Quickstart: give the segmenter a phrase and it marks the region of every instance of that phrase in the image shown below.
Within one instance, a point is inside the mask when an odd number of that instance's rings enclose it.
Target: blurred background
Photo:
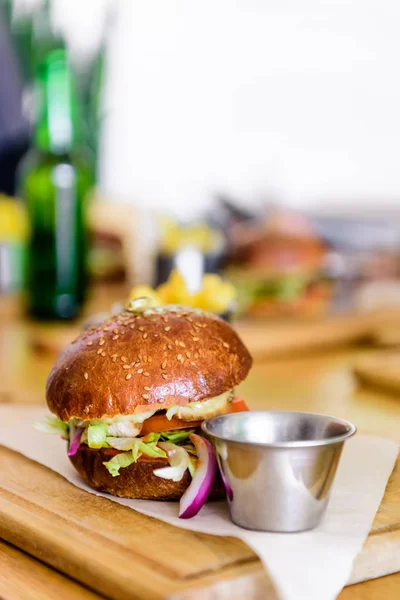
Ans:
[[[371,0],[347,2],[316,1],[204,0],[200,3],[156,0],[0,0],[0,293],[12,306],[38,320],[61,320],[79,317],[99,285],[110,305],[127,290],[140,286],[132,296],[148,295],[159,285],[159,301],[183,302],[246,319],[286,320],[327,318],[336,314],[357,314],[400,307],[400,179],[398,165],[400,130],[400,88],[396,75],[400,43],[397,26],[400,8],[394,0],[382,4]],[[202,280],[204,273],[219,275]]]

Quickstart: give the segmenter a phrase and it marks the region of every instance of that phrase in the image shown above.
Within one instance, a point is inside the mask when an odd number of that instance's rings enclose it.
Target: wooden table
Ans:
[[[271,358],[256,361],[250,376],[239,390],[253,409],[275,408],[313,411],[336,414],[356,422],[361,432],[378,434],[400,441],[400,398],[374,390],[356,388],[350,369],[356,359],[368,355],[372,351],[369,347],[355,346],[354,347],[304,353],[284,358]],[[0,306],[0,402],[36,404],[44,402],[44,384],[55,355],[42,341],[47,339],[58,341],[52,329],[34,326],[21,318],[11,302],[3,302]],[[101,597],[10,545],[0,542],[0,597],[4,600],[67,598],[88,599]],[[339,596],[340,600],[394,600],[400,597],[400,573],[348,587]],[[117,297],[121,297],[121,290],[101,290],[94,294],[89,311],[95,307],[101,310]],[[68,327],[61,327],[58,334],[66,339],[71,333]]]

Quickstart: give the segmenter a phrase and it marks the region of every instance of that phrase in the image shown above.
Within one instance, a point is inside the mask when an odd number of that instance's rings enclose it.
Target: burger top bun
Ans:
[[[250,354],[236,333],[229,324],[211,313],[177,306],[168,306],[148,309],[141,312],[126,310],[83,333],[60,354],[47,380],[46,396],[49,409],[65,422],[72,418],[85,419],[98,419],[149,411],[160,410],[171,405],[182,405],[218,396],[243,381],[249,372],[252,362]]]

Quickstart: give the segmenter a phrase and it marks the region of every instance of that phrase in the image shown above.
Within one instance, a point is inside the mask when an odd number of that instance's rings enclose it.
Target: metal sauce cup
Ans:
[[[297,532],[312,529],[319,524],[326,509],[332,484],[339,463],[344,441],[356,433],[356,427],[348,422],[334,417],[317,414],[285,411],[250,411],[211,418],[202,424],[202,429],[212,440],[216,448],[218,460],[227,491],[228,501],[231,517],[234,523],[248,529],[276,532]]]

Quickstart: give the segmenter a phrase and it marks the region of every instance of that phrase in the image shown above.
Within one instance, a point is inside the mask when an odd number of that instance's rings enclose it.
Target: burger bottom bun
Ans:
[[[103,464],[117,454],[116,450],[106,448],[98,449],[92,449],[82,443],[77,453],[70,459],[73,465],[89,486],[99,491],[104,492],[120,497],[135,499],[158,500],[179,500],[190,484],[192,478],[187,470],[181,481],[176,482],[158,477],[152,472],[156,469],[168,465],[168,461],[162,458],[158,459],[144,457],[127,467],[121,468],[117,477],[113,477]],[[218,499],[226,497],[222,481],[218,471],[208,499]]]

